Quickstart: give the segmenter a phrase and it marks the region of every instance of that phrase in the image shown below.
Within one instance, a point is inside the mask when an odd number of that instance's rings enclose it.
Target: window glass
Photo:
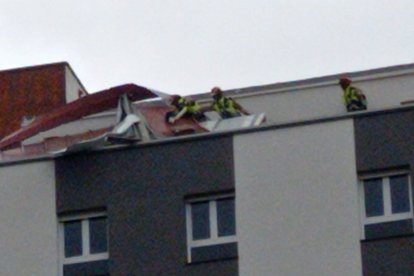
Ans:
[[[101,217],[97,218],[93,218],[89,220],[89,224],[90,246],[90,253],[95,254],[93,253],[98,253],[107,252],[107,226],[106,217]]]
[[[235,209],[234,198],[229,198],[227,199],[223,199],[217,200],[217,214],[218,236],[226,236],[235,235],[236,228],[235,225]]]
[[[410,210],[409,194],[408,177],[407,175],[400,175],[398,176],[393,176],[389,178],[390,180],[391,204],[392,202],[392,213],[400,213],[409,212]]]
[[[65,257],[70,257],[82,255],[82,228],[81,221],[70,221],[72,222],[68,222],[64,223],[64,239]]]
[[[382,179],[380,178],[376,178],[374,179],[365,180],[364,183],[365,206],[365,208],[367,217],[379,216],[384,215],[383,194],[382,183]]]
[[[210,237],[210,230],[209,207],[209,202],[196,202],[198,203],[194,203],[191,205],[192,217],[192,221],[193,225],[192,230],[193,240],[206,239]]]

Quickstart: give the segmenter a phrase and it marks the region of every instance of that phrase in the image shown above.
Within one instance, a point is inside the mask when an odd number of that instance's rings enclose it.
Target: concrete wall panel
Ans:
[[[237,135],[234,143],[236,190],[236,212],[238,231],[240,275],[327,276],[334,275],[338,276],[361,275],[361,257],[359,239],[358,196],[352,119],[328,123],[262,132]]]
[[[0,168],[0,266],[0,275],[5,276],[29,275],[34,276],[57,275],[58,270],[57,222],[56,217],[55,188],[54,167],[53,162],[40,162],[15,165]]]
[[[339,85],[331,83],[290,89],[281,92],[277,92],[264,95],[260,95],[259,89],[257,96],[241,97],[236,100],[253,113],[265,112],[269,122],[276,123],[282,123],[336,116],[347,113],[342,98],[343,92]],[[368,98],[368,110],[379,110],[401,106],[401,102],[414,99],[412,92],[414,81],[413,75],[407,75],[388,77],[354,82],[355,86],[361,88]]]

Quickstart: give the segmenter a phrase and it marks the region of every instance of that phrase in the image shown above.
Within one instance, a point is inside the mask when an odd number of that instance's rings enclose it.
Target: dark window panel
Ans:
[[[403,235],[412,234],[413,232],[413,227],[412,223],[413,223],[412,219],[405,220],[391,222],[379,223],[375,224],[365,225],[365,239],[372,239],[390,237]]]
[[[90,276],[109,276],[108,260],[104,260],[102,261],[97,261],[80,263],[76,264],[64,265],[63,268],[63,272],[64,276],[81,276],[85,275]]]
[[[98,218],[94,218],[89,220],[89,224],[90,246],[90,251],[92,254],[99,253],[107,252],[107,218],[105,217],[100,217]]]
[[[391,197],[392,209],[392,213],[400,213],[409,212],[410,210],[409,192],[408,175],[401,175],[397,176],[394,176],[390,177],[390,185]]]
[[[361,243],[362,263],[363,272],[362,275],[367,276],[413,276],[414,264],[413,260],[414,252],[414,236],[405,236],[396,238],[371,241]]]
[[[383,196],[382,184],[382,180],[381,178],[378,178],[374,179],[364,180],[364,186],[365,204],[366,216],[368,217],[379,216],[384,215]]]
[[[72,221],[68,222],[64,222],[64,241],[65,253],[65,257],[70,257],[82,255],[82,230],[81,221]]]
[[[195,240],[206,239],[210,237],[210,229],[209,206],[209,202],[196,202],[198,203],[194,203],[191,205],[192,219],[192,230],[193,240]]]
[[[237,250],[237,243],[229,243],[225,244],[221,244],[217,245],[207,246],[192,248],[191,250],[192,262],[197,262],[212,261],[217,260],[237,257],[238,253]]]
[[[236,231],[235,218],[235,202],[234,198],[226,198],[228,199],[223,199],[217,200],[217,210],[218,236],[228,236],[235,235]]]

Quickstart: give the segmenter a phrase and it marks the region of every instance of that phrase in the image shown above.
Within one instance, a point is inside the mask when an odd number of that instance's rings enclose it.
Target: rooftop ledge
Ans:
[[[266,123],[262,125],[253,127],[229,130],[185,135],[176,137],[169,137],[161,139],[144,142],[139,142],[135,144],[123,145],[117,145],[107,146],[103,148],[93,149],[89,151],[95,153],[118,150],[124,150],[130,148],[138,148],[173,143],[178,143],[196,140],[207,139],[211,138],[258,132],[297,127],[307,125],[317,124],[355,118],[375,116],[380,115],[407,111],[414,110],[414,100],[402,103],[402,105],[394,108],[368,111],[358,111],[329,117],[319,118],[286,123]],[[23,163],[36,162],[51,160],[65,156],[79,153],[64,152],[62,153],[42,155],[13,160],[0,161],[0,167]]]

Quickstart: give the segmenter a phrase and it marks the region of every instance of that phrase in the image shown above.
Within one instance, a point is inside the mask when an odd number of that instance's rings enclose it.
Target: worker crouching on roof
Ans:
[[[179,119],[185,117],[192,117],[198,121],[202,121],[206,120],[206,116],[204,114],[201,110],[200,106],[193,100],[182,97],[178,95],[172,95],[169,100],[169,104],[175,108],[175,110],[171,111],[166,114],[166,122],[173,124]]]
[[[232,98],[228,98],[224,96],[222,90],[218,87],[212,87],[211,91],[214,101],[212,105],[212,109],[218,113],[219,113],[222,118],[225,119],[239,116],[244,115],[249,115],[249,113],[240,105],[234,100]]]
[[[341,78],[339,82],[340,85],[343,90],[343,94],[344,102],[346,106],[348,112],[363,110],[367,110],[367,101],[365,96],[360,89],[353,86],[351,86],[351,80],[347,78]]]

